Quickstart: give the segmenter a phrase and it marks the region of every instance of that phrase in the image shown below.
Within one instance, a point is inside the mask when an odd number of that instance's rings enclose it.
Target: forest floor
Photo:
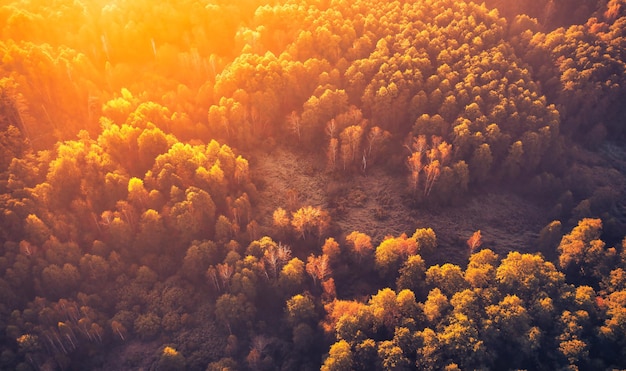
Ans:
[[[288,210],[307,205],[324,207],[331,213],[334,228],[330,232],[339,241],[343,241],[346,235],[355,230],[365,233],[372,237],[372,242],[376,247],[387,235],[396,236],[405,233],[410,236],[419,228],[433,228],[438,238],[437,252],[427,260],[429,264],[452,263],[466,265],[469,254],[465,241],[477,230],[481,230],[484,248],[490,248],[503,257],[512,250],[533,252],[539,231],[548,223],[548,210],[509,191],[492,191],[484,194],[470,195],[463,205],[444,207],[413,208],[406,201],[406,182],[402,176],[391,174],[378,166],[366,174],[358,173],[347,175],[329,173],[318,159],[277,147],[270,152],[256,152],[251,163],[252,177],[259,190],[258,221],[267,231],[272,224],[272,213],[278,206]],[[297,205],[289,201],[289,193],[297,195]]]

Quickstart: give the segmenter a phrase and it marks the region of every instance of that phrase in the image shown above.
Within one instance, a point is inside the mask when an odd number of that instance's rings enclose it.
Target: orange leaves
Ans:
[[[318,282],[324,282],[332,273],[330,266],[329,259],[327,255],[323,255],[319,256],[310,255],[307,260],[306,267],[306,271],[313,279],[314,283]]]
[[[351,248],[353,254],[357,257],[357,261],[361,262],[365,258],[371,255],[373,251],[373,247],[371,241],[371,237],[366,234],[354,231],[347,236],[346,237],[346,241]]]
[[[323,326],[324,330],[328,333],[332,333],[335,331],[337,322],[344,316],[356,316],[366,305],[357,301],[338,300],[334,300],[326,305],[325,307],[327,314],[326,320],[324,321]]]
[[[466,242],[468,246],[470,253],[474,253],[482,244],[482,237],[481,232],[482,231],[478,230],[477,231],[473,233],[471,237]]]
[[[430,145],[429,146],[425,135],[420,135],[413,139],[410,147],[406,146],[411,150],[411,154],[407,160],[407,165],[410,171],[409,178],[409,187],[412,192],[416,192],[421,182],[422,184],[424,197],[428,196],[432,190],[434,185],[441,175],[441,168],[449,162],[451,158],[452,145],[447,143],[437,136],[432,136]],[[420,183],[420,173],[425,176]]]

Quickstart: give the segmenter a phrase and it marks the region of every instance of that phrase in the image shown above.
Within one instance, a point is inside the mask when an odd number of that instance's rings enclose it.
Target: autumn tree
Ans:
[[[583,219],[572,229],[571,233],[564,235],[558,247],[559,257],[559,265],[567,273],[573,276],[572,279],[581,279],[586,280],[593,279],[597,280],[607,275],[610,269],[610,262],[616,253],[614,249],[609,249],[605,248],[605,244],[600,238],[602,230],[602,223],[600,219]]]
[[[356,231],[354,231],[346,236],[346,241],[348,245],[351,249],[352,254],[357,258],[357,262],[361,263],[362,261],[370,256],[374,250],[371,241],[371,237],[366,234]]]
[[[344,371],[351,370],[354,361],[353,358],[353,354],[350,345],[344,340],[340,340],[331,346],[328,358],[324,362],[321,369],[325,371],[333,371],[331,370]]]
[[[363,132],[363,128],[357,125],[353,125],[346,128],[340,133],[341,149],[340,151],[343,165],[344,172],[348,166],[353,165],[359,158],[361,154],[360,150],[361,148],[361,143]]]
[[[326,232],[330,224],[330,217],[327,212],[319,207],[307,206],[302,208],[301,208],[292,214],[291,224],[296,232],[304,239],[306,239],[308,235],[314,234],[321,238]]]

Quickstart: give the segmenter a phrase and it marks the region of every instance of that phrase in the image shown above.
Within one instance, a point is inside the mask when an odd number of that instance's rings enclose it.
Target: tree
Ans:
[[[386,237],[376,249],[376,253],[375,255],[377,267],[383,275],[392,274],[396,273],[399,268],[407,257],[418,253],[418,248],[417,241],[413,238],[408,238],[405,233],[397,237]]]
[[[470,254],[474,253],[482,244],[482,235],[480,230],[476,230],[472,235],[466,242],[468,246]]]
[[[420,182],[423,190],[422,197],[428,197],[437,181],[441,175],[442,171],[451,159],[452,150],[452,146],[444,141],[438,136],[432,136],[429,145],[425,135],[420,135],[412,138],[411,143],[406,147],[412,152],[408,158],[407,163],[410,171],[409,180],[409,187],[411,191],[415,193],[420,186]]]
[[[341,251],[340,247],[333,237],[328,237],[325,241],[322,247],[322,253],[328,257],[331,264],[336,263],[340,257]]]
[[[127,331],[124,325],[118,321],[112,319],[111,324],[111,329],[115,335],[119,337],[122,341],[125,341],[127,334],[126,336]]]
[[[326,211],[321,209],[320,207],[307,206],[302,208],[301,208],[292,214],[292,218],[291,223],[295,230],[300,234],[301,238],[306,239],[308,234],[317,234],[317,236],[321,238],[328,228],[330,223],[330,217]]]
[[[158,362],[157,367],[160,370],[172,371],[177,370],[185,369],[186,365],[185,359],[183,355],[174,348],[166,346],[163,350]]]
[[[429,267],[426,273],[426,282],[431,287],[439,288],[446,295],[451,296],[455,293],[461,291],[467,287],[467,283],[464,278],[463,273],[459,266],[447,263],[442,266],[437,265]]]
[[[340,135],[341,145],[341,153],[343,164],[344,171],[350,165],[354,164],[354,163],[360,154],[360,149],[361,141],[363,133],[363,128],[358,125],[353,125],[346,128],[342,131]]]
[[[391,137],[391,133],[380,128],[374,125],[370,130],[367,136],[367,157],[372,160],[376,159],[382,151],[386,143]]]
[[[474,288],[495,288],[496,273],[496,269],[498,262],[498,255],[491,250],[487,249],[483,249],[478,252],[473,254],[470,256],[468,265],[465,271],[465,280]]]
[[[414,152],[407,158],[407,166],[410,172],[408,180],[409,189],[412,193],[416,193],[418,189],[420,181],[420,176],[421,172],[424,167],[422,160],[422,153],[418,152]]]
[[[385,328],[388,333],[393,333],[393,330],[398,323],[401,317],[397,301],[397,296],[395,292],[388,287],[377,292],[377,294],[372,296],[368,303],[368,311],[372,314],[374,329],[379,330]]]
[[[437,246],[437,240],[436,235],[432,228],[420,228],[415,231],[412,237],[416,242],[417,246],[417,251],[421,254],[430,254],[434,252]]]
[[[523,364],[524,359],[529,356],[539,344],[533,344],[533,340],[530,335],[531,331],[531,317],[527,312],[521,299],[514,295],[507,295],[497,304],[488,306],[485,310],[488,320],[484,321],[487,325],[485,339],[488,341],[487,346],[499,349],[497,363],[512,365],[519,364]]]
[[[424,260],[418,255],[413,255],[408,258],[399,271],[399,276],[396,282],[397,290],[408,289],[421,296],[426,294],[426,269]]]
[[[307,259],[306,267],[306,271],[312,278],[315,285],[318,280],[321,282],[325,281],[332,273],[327,255],[315,256],[312,254]]]
[[[346,239],[347,244],[351,247],[352,252],[357,259],[357,262],[362,263],[363,259],[369,257],[373,251],[373,247],[371,241],[371,237],[366,234],[357,231],[353,231],[348,236],[347,234]]]
[[[328,356],[322,365],[321,370],[326,371],[347,371],[351,370],[354,362],[352,349],[348,343],[344,340],[339,340],[331,346]]]
[[[505,259],[502,260],[496,271],[496,277],[501,292],[507,294],[515,294],[527,303],[531,303],[544,297],[551,298],[556,298],[560,297],[564,282],[564,275],[556,269],[552,263],[545,261],[540,255],[527,254],[523,254],[519,252],[510,252]]]
[[[279,273],[283,267],[291,258],[291,249],[290,247],[279,242],[278,244],[272,243],[266,244],[264,247],[262,244],[263,250],[263,260],[267,266],[266,270],[269,270],[269,274],[273,280],[277,280],[279,277]]]
[[[142,214],[140,224],[140,230],[135,241],[137,248],[137,255],[140,256],[143,254],[153,253],[160,254],[165,241],[167,232],[162,217],[156,210],[148,209]]]
[[[83,280],[90,281],[98,285],[105,283],[108,281],[110,271],[110,267],[107,261],[103,257],[96,255],[86,254],[80,259],[79,266]]]
[[[556,220],[551,222],[543,228],[540,232],[537,243],[539,248],[539,251],[543,254],[548,258],[556,257],[555,253],[559,245],[563,235],[562,230],[562,225],[560,221]]]
[[[460,369],[475,368],[484,365],[487,350],[484,343],[479,336],[478,329],[474,323],[465,315],[461,313],[454,313],[450,320],[450,324],[446,325],[438,335],[439,341],[446,356],[458,362]]]
[[[301,286],[304,281],[305,275],[305,264],[299,258],[293,258],[283,266],[280,275],[279,280],[279,284],[287,294],[298,290]]]
[[[233,226],[231,222],[227,217],[223,215],[219,215],[216,221],[215,226],[215,241],[220,242],[224,242],[228,241],[231,237],[233,233]]]
[[[29,214],[25,220],[24,231],[27,235],[30,241],[37,246],[41,246],[50,238],[51,234],[50,228],[43,222],[40,218],[33,214]]]
[[[160,332],[161,328],[161,319],[156,313],[150,312],[138,316],[134,323],[134,330],[142,339],[146,340],[153,339]]]
[[[238,333],[250,327],[256,314],[256,308],[247,300],[243,294],[234,295],[230,294],[222,294],[217,300],[215,306],[215,315],[218,323],[228,329],[229,333]]]
[[[317,318],[317,315],[315,309],[315,305],[312,299],[308,296],[298,294],[287,300],[286,307],[286,312],[287,322],[293,327],[303,323],[313,324]]]
[[[335,170],[337,163],[337,158],[339,147],[339,142],[337,138],[330,138],[327,153],[327,157],[328,161],[327,166],[328,170],[332,171]]]
[[[410,369],[410,363],[409,359],[405,356],[401,348],[391,341],[387,340],[381,342],[378,347],[378,357],[382,365],[382,368],[388,370],[406,370]]]
[[[212,227],[216,221],[216,206],[212,198],[209,193],[201,189],[192,186],[186,189],[185,194],[185,199],[174,204],[170,212],[170,217],[180,234],[183,243],[188,243],[194,239],[211,238]],[[217,236],[217,225],[215,230]]]
[[[195,283],[198,283],[204,280],[205,274],[211,264],[216,264],[218,255],[216,245],[211,241],[206,241],[201,243],[195,242],[187,249],[182,265],[182,269],[181,273],[190,280]]]
[[[247,160],[240,155],[235,159],[235,163],[234,176],[235,180],[239,185],[243,185],[249,182],[249,164]]]
[[[451,307],[447,297],[443,294],[439,288],[433,288],[429,293],[427,299],[424,303],[423,312],[430,324],[436,324],[446,316],[447,312]]]
[[[302,122],[300,117],[296,111],[292,111],[291,114],[288,115],[287,120],[287,124],[289,131],[299,140],[297,141],[301,141],[302,137]]]
[[[284,233],[291,222],[287,213],[287,211],[282,208],[277,208],[273,213],[273,226],[283,233]]]
[[[492,152],[488,143],[484,143],[476,148],[472,157],[469,162],[470,173],[472,181],[479,183],[486,181],[492,166],[493,160]]]
[[[504,161],[503,167],[505,174],[508,178],[513,179],[517,178],[521,174],[523,156],[524,152],[523,143],[520,141],[516,141],[509,147],[509,151],[507,156]]]
[[[610,272],[610,260],[616,254],[614,249],[605,249],[605,243],[599,238],[602,231],[602,223],[600,219],[589,219],[587,218],[580,221],[577,226],[573,228],[571,232],[563,237],[558,247],[559,257],[559,266],[575,278],[590,279],[600,280]]]
[[[80,275],[77,268],[73,264],[66,263],[61,267],[55,264],[50,265],[43,269],[41,273],[41,277],[44,284],[43,287],[45,289],[44,296],[51,298],[57,298],[70,296],[74,290],[76,290],[80,281]]]

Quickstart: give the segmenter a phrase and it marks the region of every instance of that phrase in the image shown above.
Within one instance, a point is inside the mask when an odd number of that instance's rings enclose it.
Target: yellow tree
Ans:
[[[366,258],[371,255],[373,251],[373,247],[371,241],[371,237],[367,234],[356,231],[354,231],[347,235],[346,238],[347,245],[351,247],[352,253],[356,256],[358,263],[362,262],[364,258]]]
[[[326,211],[321,209],[320,207],[307,206],[302,208],[301,208],[292,214],[292,218],[291,223],[297,233],[304,239],[306,239],[307,235],[314,233],[321,237],[324,235],[330,224],[330,217]]]

